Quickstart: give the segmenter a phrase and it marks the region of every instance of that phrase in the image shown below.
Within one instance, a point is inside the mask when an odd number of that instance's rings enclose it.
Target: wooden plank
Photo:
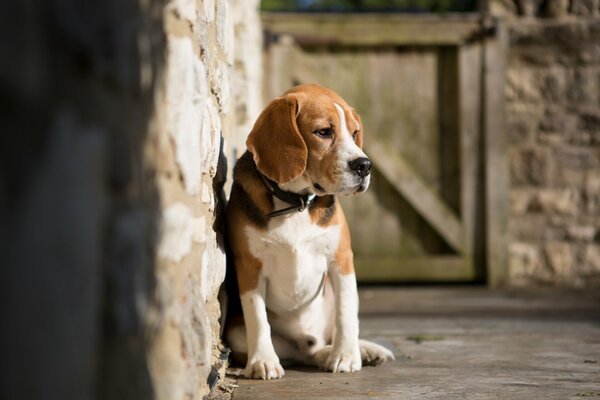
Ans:
[[[463,255],[466,251],[463,225],[455,214],[427,185],[399,154],[393,154],[379,142],[370,142],[367,151],[376,168],[394,187],[423,217],[455,251]]]
[[[508,190],[509,186],[507,153],[506,148],[506,134],[504,122],[504,112],[505,65],[507,42],[507,33],[504,26],[499,21],[495,37],[486,39],[484,43],[484,108],[483,112],[484,124],[484,151],[486,166],[485,174],[486,214],[486,251],[488,268],[487,273],[488,284],[494,287],[506,284],[508,267],[507,251],[508,241],[507,232],[508,210]]]
[[[386,256],[367,258],[362,257],[355,260],[355,266],[358,282],[392,282],[397,281],[420,282],[464,282],[474,279],[474,270],[469,261],[460,256],[435,256],[412,258],[407,258],[387,257]]]
[[[459,88],[458,65],[458,47],[443,46],[438,49],[438,93],[439,133],[440,181],[440,196],[452,210],[460,215],[462,210],[460,206],[461,171],[460,154],[459,148],[461,139],[460,125],[460,99],[462,95]]]
[[[483,226],[483,192],[483,164],[481,152],[482,121],[481,117],[482,87],[482,49],[480,44],[472,44],[463,46],[458,49],[458,91],[460,95],[457,102],[458,106],[457,114],[459,119],[460,142],[457,158],[460,163],[460,213],[465,231],[466,246],[475,258],[475,265],[483,265],[483,252],[485,247]]]
[[[481,17],[475,13],[448,14],[443,16],[433,15],[410,15],[395,13],[363,13],[359,14],[345,13],[341,14],[325,13],[271,13],[265,12],[261,14],[263,27],[269,35],[290,34],[302,45],[338,45],[361,46],[392,46],[405,45],[409,46],[458,45],[478,37],[481,33]]]

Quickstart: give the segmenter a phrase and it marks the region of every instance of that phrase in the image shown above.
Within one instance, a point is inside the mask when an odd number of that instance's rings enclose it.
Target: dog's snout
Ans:
[[[369,159],[365,157],[360,157],[349,162],[349,166],[351,170],[356,172],[361,178],[363,178],[369,175],[372,165]]]

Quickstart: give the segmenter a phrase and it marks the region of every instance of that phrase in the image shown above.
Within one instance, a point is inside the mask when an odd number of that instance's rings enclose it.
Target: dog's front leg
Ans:
[[[265,301],[266,285],[266,279],[263,277],[259,277],[257,287],[241,295],[241,300],[246,328],[248,349],[248,358],[247,365],[244,371],[244,375],[249,378],[262,379],[276,379],[284,376],[284,371],[281,365],[278,357],[274,349],[271,337],[271,331],[267,316]]]
[[[329,274],[334,292],[335,304],[335,334],[332,347],[327,357],[323,366],[325,369],[333,372],[351,372],[360,371],[362,364],[359,343],[358,298],[356,279],[353,269],[348,266],[340,263],[349,263],[352,267],[352,252],[343,260],[339,260],[331,263],[329,270]]]

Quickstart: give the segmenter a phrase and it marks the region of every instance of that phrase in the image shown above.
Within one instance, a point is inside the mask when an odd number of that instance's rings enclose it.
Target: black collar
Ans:
[[[316,196],[315,194],[309,194],[303,195],[287,191],[280,189],[276,182],[272,181],[257,170],[257,172],[263,182],[272,195],[283,201],[292,205],[291,207],[286,208],[274,211],[267,214],[270,218],[288,214],[295,212],[302,212],[310,205]]]

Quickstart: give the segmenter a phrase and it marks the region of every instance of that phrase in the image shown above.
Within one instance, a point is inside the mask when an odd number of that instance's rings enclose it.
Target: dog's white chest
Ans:
[[[250,250],[254,256],[262,262],[261,274],[267,278],[267,306],[274,311],[293,311],[305,305],[315,298],[322,289],[323,279],[328,265],[335,256],[339,244],[340,234],[340,227],[336,225],[324,228],[312,223],[308,210],[293,215],[277,217],[270,222],[267,230],[262,232],[249,226],[246,232]]]

